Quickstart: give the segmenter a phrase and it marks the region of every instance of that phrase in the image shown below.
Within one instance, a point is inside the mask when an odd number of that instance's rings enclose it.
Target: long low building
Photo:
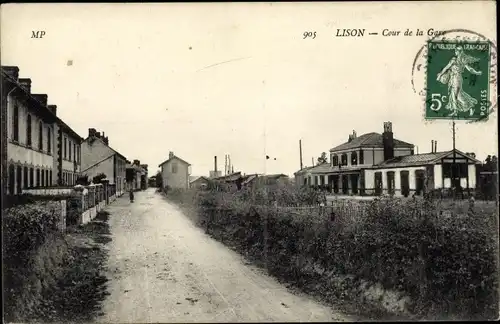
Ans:
[[[80,145],[82,138],[69,126],[57,116],[57,105],[47,105],[48,98],[47,94],[32,94],[31,89],[31,78],[19,78],[19,68],[15,66],[2,66],[1,70],[2,78],[2,125],[6,132],[2,132],[2,153],[3,161],[2,168],[3,180],[3,190],[9,195],[20,194],[23,189],[70,185],[74,185],[81,166],[80,151]]]
[[[295,173],[296,183],[300,185],[319,186],[326,188],[335,194],[353,195],[374,195],[389,194],[406,196],[415,194],[419,195],[431,190],[444,188],[461,187],[467,190],[476,190],[476,166],[482,163],[470,155],[457,150],[451,150],[438,152],[433,148],[432,153],[414,154],[414,145],[397,139],[393,139],[392,126],[391,122],[385,122],[383,134],[369,133],[357,137],[355,132],[349,136],[348,141],[330,150],[330,162],[316,166],[302,169]]]

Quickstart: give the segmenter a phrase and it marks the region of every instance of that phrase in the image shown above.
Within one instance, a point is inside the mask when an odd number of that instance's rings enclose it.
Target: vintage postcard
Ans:
[[[499,318],[498,123],[496,1],[330,2],[45,4],[15,3],[1,5],[2,208],[4,321],[9,322],[170,323],[214,322],[329,322],[431,320],[493,320]]]

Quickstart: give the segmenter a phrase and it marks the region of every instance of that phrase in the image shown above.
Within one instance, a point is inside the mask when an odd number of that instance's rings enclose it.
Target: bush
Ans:
[[[65,252],[65,247],[57,226],[60,203],[39,202],[38,203],[20,206],[8,209],[3,212],[4,222],[3,232],[4,238],[3,253],[4,291],[6,319],[11,320],[27,319],[19,318],[33,313],[41,299],[42,292],[49,286],[56,275],[48,273],[55,268],[55,264],[61,263]]]
[[[317,219],[312,216],[298,217],[292,213],[271,207],[274,201],[291,206],[313,205],[322,197],[311,189],[271,188],[244,189],[238,192],[209,191],[201,192],[187,191],[179,192],[171,191],[170,199],[192,204],[198,208],[198,222],[206,227],[209,234],[225,242],[230,242],[253,257],[266,263],[271,273],[287,279],[301,286],[314,280],[317,272],[310,270],[322,267],[343,274],[353,275],[357,283],[361,279],[374,283],[380,283],[384,288],[402,291],[412,298],[415,311],[424,314],[429,311],[429,304],[436,306],[442,314],[451,313],[458,314],[463,318],[492,318],[498,314],[497,245],[497,228],[491,226],[491,220],[494,216],[473,208],[458,213],[455,206],[441,206],[439,201],[389,198],[377,199],[369,203],[347,203],[333,222],[326,217]],[[342,214],[349,213],[349,208],[362,212],[363,218],[356,218],[357,226],[348,226],[356,219]],[[440,212],[443,207],[455,214],[447,220]]]

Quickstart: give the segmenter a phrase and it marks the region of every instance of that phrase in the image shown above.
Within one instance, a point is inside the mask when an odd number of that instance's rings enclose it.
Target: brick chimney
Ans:
[[[55,115],[57,115],[57,105],[49,105],[47,106],[50,111]]]
[[[173,158],[174,156],[174,154],[171,150],[169,153],[169,159]]]
[[[139,166],[140,165],[140,161],[136,159],[134,161],[133,159],[133,164]]]
[[[348,142],[350,142],[354,139],[353,138],[351,133],[348,137]]]
[[[88,136],[90,137],[94,137],[96,136],[96,132],[97,132],[95,128],[89,128],[88,131]]]
[[[352,137],[352,139],[355,139],[357,136],[357,134],[355,130],[353,130]]]
[[[109,145],[109,141],[108,137],[103,137],[102,139],[106,145]]]
[[[383,145],[384,157],[384,161],[394,158],[394,142],[392,128],[392,123],[390,122],[384,122],[384,131],[382,135],[383,137]]]
[[[17,81],[18,81],[19,72],[19,68],[16,66],[2,66],[2,69],[12,78]]]
[[[31,83],[32,83],[31,79],[27,78],[20,78],[18,81],[24,89],[26,89],[28,93],[31,93]]]
[[[41,106],[47,107],[47,102],[48,98],[47,94],[33,94],[33,97],[37,100],[43,105]]]

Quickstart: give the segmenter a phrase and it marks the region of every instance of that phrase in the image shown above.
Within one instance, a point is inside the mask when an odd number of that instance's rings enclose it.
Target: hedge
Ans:
[[[470,209],[463,218],[455,215],[448,219],[443,219],[436,201],[399,200],[394,198],[378,199],[364,205],[363,220],[356,226],[346,226],[340,221],[349,222],[349,218],[339,214],[333,222],[330,218],[298,217],[292,213],[270,207],[272,201],[279,201],[294,205],[310,204],[321,199],[310,192],[288,188],[275,188],[271,190],[262,190],[233,192],[209,191],[170,191],[168,197],[175,201],[197,206],[197,222],[216,238],[237,245],[239,249],[266,264],[270,272],[303,286],[316,275],[310,271],[311,267],[319,266],[341,274],[354,275],[354,279],[383,284],[384,288],[405,292],[413,300],[411,312],[425,316],[436,316],[429,311],[436,308],[440,314],[454,314],[464,319],[487,319],[496,318],[498,314],[498,253],[497,228],[492,225],[496,216],[479,209]]]
[[[36,203],[10,208],[3,211],[3,232],[4,238],[3,255],[5,314],[7,320],[20,320],[19,316],[26,316],[33,313],[41,299],[42,291],[52,284],[56,274],[51,273],[52,269],[58,268],[54,265],[63,262],[66,248],[57,226],[61,205],[55,202],[38,202]]]

